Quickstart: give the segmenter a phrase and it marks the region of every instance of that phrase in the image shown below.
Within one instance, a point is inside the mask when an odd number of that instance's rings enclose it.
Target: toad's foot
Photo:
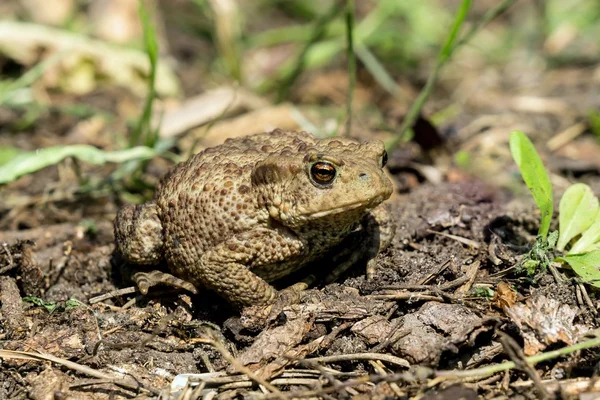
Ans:
[[[278,292],[277,296],[272,304],[266,305],[260,305],[245,307],[242,311],[240,320],[243,327],[252,331],[256,331],[262,329],[269,324],[278,318],[281,313],[283,312],[284,308],[300,302],[302,292],[309,286],[304,282],[300,282]]]
[[[192,283],[176,277],[168,273],[156,270],[148,272],[137,272],[132,277],[133,280],[142,294],[147,295],[149,288],[160,284],[164,284],[176,288],[186,290],[194,294],[198,293],[197,288]]]

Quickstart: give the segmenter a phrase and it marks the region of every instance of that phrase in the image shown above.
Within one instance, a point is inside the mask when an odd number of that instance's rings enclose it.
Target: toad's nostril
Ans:
[[[360,173],[359,176],[359,178],[364,179],[368,178],[368,174],[366,173]]]

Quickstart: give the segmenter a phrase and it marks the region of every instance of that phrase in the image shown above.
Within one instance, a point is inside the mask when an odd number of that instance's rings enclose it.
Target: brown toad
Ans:
[[[391,226],[381,203],[392,195],[392,184],[383,171],[387,156],[381,141],[360,142],[345,138],[317,139],[305,132],[276,131],[228,140],[220,146],[207,149],[174,167],[162,180],[152,201],[142,205],[128,205],[120,210],[115,220],[115,233],[117,249],[126,261],[136,264],[156,264],[164,258],[174,276],[167,274],[136,274],[134,278],[143,293],[158,280],[196,292],[191,285],[208,287],[232,303],[241,306],[266,305],[274,302],[278,292],[268,283],[285,276],[310,263],[327,259],[344,269],[359,260],[373,260],[379,250],[389,244],[391,236],[379,227]]]

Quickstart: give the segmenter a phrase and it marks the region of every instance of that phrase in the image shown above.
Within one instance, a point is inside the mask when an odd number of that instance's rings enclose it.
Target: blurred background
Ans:
[[[228,138],[278,128],[307,130],[319,137],[343,135],[384,140],[390,150],[390,169],[396,178],[399,193],[408,192],[418,184],[460,180],[473,175],[503,186],[521,186],[507,146],[510,130],[520,129],[533,138],[550,169],[563,174],[551,176],[556,188],[566,187],[568,176],[582,177],[599,169],[598,142],[600,127],[599,66],[600,2],[593,0],[504,1],[479,0],[472,3],[447,60],[440,63],[440,51],[449,40],[457,13],[467,3],[458,0],[380,1],[245,0],[1,0],[0,5],[0,180],[0,212],[3,229],[39,226],[41,218],[56,222],[102,213],[112,214],[122,201],[138,202],[149,198],[160,176],[174,163]],[[402,122],[429,80],[432,85],[415,122],[403,130]],[[40,212],[36,206],[67,203],[66,211]],[[587,182],[598,190],[597,178]]]

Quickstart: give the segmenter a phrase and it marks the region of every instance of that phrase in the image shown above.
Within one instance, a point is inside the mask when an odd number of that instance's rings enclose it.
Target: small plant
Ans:
[[[559,205],[559,231],[548,234],[553,214],[553,199],[551,182],[537,151],[525,134],[519,131],[513,131],[510,138],[510,147],[513,158],[519,167],[523,178],[541,212],[540,225],[536,242],[529,253],[524,256],[520,266],[530,275],[534,275],[540,268],[544,269],[550,264],[553,248],[564,254],[554,260],[569,264],[575,273],[582,278],[584,282],[600,288],[600,203],[587,184],[577,183],[569,187],[562,196]]]
[[[49,302],[42,299],[38,297],[30,296],[26,297],[24,297],[23,300],[25,302],[31,303],[37,306],[44,307],[47,311],[49,313],[53,313],[57,307],[57,304],[54,302]]]
[[[85,306],[85,304],[78,300],[73,298],[68,299],[64,304],[64,306],[61,306],[55,302],[50,302],[38,297],[32,296],[23,297],[23,301],[29,303],[33,304],[37,306],[45,308],[47,312],[51,314],[56,311],[69,311],[75,308]]]

